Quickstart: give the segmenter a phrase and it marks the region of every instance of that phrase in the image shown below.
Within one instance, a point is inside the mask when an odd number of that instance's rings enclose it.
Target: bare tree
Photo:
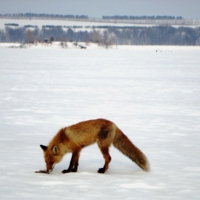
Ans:
[[[32,31],[28,29],[26,32],[26,39],[28,43],[34,43],[34,36],[33,31]]]
[[[99,43],[101,41],[101,37],[102,37],[100,33],[98,31],[94,30],[92,33],[92,39],[94,43]]]
[[[60,42],[61,47],[63,48],[67,48],[68,46],[67,41],[67,37],[66,39]]]

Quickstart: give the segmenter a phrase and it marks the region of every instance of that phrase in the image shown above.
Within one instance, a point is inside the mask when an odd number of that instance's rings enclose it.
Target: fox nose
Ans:
[[[54,166],[50,169],[45,170],[48,172],[46,173],[51,173],[49,172],[53,171],[54,167]]]

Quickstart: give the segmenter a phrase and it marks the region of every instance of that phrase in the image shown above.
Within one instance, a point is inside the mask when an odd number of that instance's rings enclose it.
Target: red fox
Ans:
[[[44,152],[44,157],[46,164],[46,172],[48,173],[52,171],[55,165],[62,160],[63,156],[67,153],[72,153],[71,160],[68,169],[63,170],[62,173],[77,172],[78,166],[78,162],[81,150],[85,147],[94,143],[97,142],[99,148],[105,160],[104,166],[98,170],[98,173],[104,173],[108,168],[109,164],[111,161],[111,157],[109,153],[109,146],[112,144],[124,154],[128,157],[144,170],[148,172],[150,167],[146,157],[128,138],[114,123],[108,120],[104,119],[94,119],[96,120],[91,120],[80,122],[76,124],[60,129],[58,132],[50,142],[48,146],[40,145]],[[44,170],[40,170],[39,172],[44,172]]]

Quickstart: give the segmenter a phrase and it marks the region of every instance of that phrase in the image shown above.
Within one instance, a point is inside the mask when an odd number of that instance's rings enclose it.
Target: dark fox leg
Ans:
[[[74,168],[70,171],[75,172],[77,172],[78,166],[79,165],[78,162],[79,161],[77,161],[74,166]]]
[[[98,172],[99,173],[104,173],[108,168],[109,164],[111,160],[111,157],[109,153],[109,147],[100,147],[100,149],[102,153],[105,160],[105,162],[104,167],[99,169]]]
[[[73,152],[72,155],[71,159],[70,164],[67,170],[63,170],[62,173],[76,172],[78,168],[78,162],[80,154],[80,150]]]

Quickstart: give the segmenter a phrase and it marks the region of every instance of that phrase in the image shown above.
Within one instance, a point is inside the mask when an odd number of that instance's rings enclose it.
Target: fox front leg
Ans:
[[[70,164],[67,170],[63,170],[62,173],[77,172],[78,168],[78,162],[80,154],[80,150],[78,151],[76,151],[72,153],[72,155],[71,159]]]

